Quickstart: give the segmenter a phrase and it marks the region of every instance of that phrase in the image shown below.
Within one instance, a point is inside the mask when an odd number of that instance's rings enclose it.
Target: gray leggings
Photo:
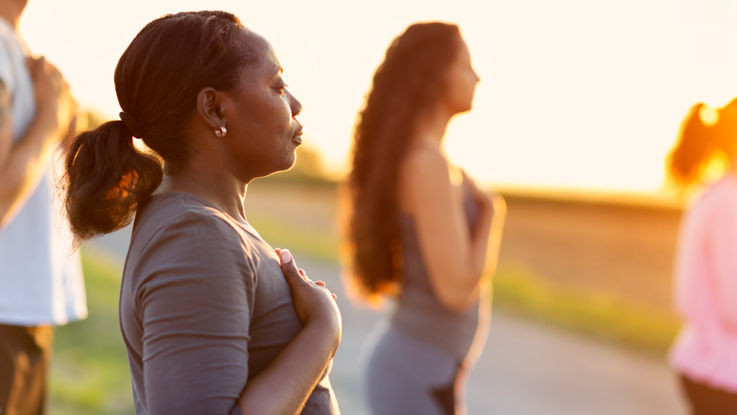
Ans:
[[[373,334],[372,340],[369,344],[368,356],[365,360],[365,383],[364,388],[368,405],[372,414],[377,415],[459,415],[465,411],[459,408],[465,407],[458,397],[462,393],[461,378],[461,363],[435,347],[417,340],[394,327],[385,325]]]

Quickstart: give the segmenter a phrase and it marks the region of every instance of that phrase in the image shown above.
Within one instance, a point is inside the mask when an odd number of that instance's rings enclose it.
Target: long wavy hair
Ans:
[[[671,150],[667,161],[667,168],[670,177],[677,186],[686,189],[690,186],[702,184],[704,180],[710,173],[709,169],[719,162],[728,166],[737,151],[737,98],[722,108],[712,109],[702,103],[698,103],[692,106],[682,123],[676,144]]]
[[[460,32],[456,25],[436,22],[412,24],[391,43],[382,62],[374,74],[372,87],[366,99],[364,108],[360,111],[354,131],[352,155],[353,161],[347,184],[347,213],[344,225],[345,250],[344,255],[348,264],[350,280],[359,294],[370,301],[386,295],[396,295],[401,287],[402,276],[401,245],[399,238],[398,211],[398,173],[409,147],[413,140],[419,120],[430,113],[447,94],[447,73],[462,44]]]
[[[193,150],[185,129],[187,120],[194,114],[197,95],[201,89],[208,86],[225,92],[237,88],[240,70],[255,59],[249,46],[239,47],[244,40],[240,34],[244,28],[236,16],[222,11],[200,11],[166,15],[147,24],[137,35],[120,58],[115,71],[115,87],[124,120],[109,121],[94,130],[83,132],[75,139],[67,156],[65,181],[67,214],[73,231],[79,240],[116,230],[130,223],[136,210],[147,202],[162,180],[164,170],[173,175],[190,157]],[[153,152],[142,152],[133,145],[133,136],[140,138]]]

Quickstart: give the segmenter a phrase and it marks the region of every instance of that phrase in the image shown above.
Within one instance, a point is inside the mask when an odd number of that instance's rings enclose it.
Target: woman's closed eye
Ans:
[[[275,84],[274,89],[278,91],[281,94],[279,95],[284,95],[286,92],[288,85],[282,81],[276,85]]]

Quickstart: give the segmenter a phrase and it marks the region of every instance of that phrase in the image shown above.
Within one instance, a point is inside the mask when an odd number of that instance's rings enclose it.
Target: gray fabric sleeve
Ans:
[[[255,278],[253,265],[247,257],[248,250],[238,234],[223,221],[205,213],[187,211],[155,234],[144,251],[142,278],[137,289],[137,306],[143,329],[143,383],[150,414],[241,414],[236,403],[246,383],[248,375],[248,358],[249,326],[254,306]]]

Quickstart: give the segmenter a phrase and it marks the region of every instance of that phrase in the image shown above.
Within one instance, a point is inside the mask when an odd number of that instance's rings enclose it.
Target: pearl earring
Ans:
[[[220,126],[219,129],[217,129],[214,131],[216,136],[219,138],[220,138],[224,137],[227,133],[227,128],[224,126]]]

